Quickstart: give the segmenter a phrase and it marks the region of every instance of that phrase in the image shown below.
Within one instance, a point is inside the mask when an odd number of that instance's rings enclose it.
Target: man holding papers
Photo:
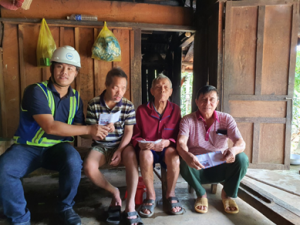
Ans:
[[[128,198],[127,199],[125,211],[123,215],[126,224],[142,224],[141,219],[135,210],[135,199],[136,189],[138,182],[138,168],[136,156],[133,147],[128,145],[131,140],[133,132],[133,127],[136,122],[134,105],[130,101],[123,97],[126,91],[127,85],[127,75],[120,68],[114,68],[107,73],[105,84],[106,88],[100,96],[94,98],[89,102],[86,120],[86,124],[99,124],[105,131],[98,142],[95,139],[91,150],[84,163],[84,169],[85,173],[91,180],[95,184],[111,193],[113,197],[108,212],[107,222],[113,224],[118,224],[121,219],[121,208],[122,202],[118,188],[111,185],[100,172],[99,168],[106,164],[117,166],[121,164],[125,166],[126,170],[126,178]]]
[[[156,203],[156,197],[153,182],[153,167],[155,163],[160,163],[163,167],[167,168],[167,191],[166,196],[168,204],[168,212],[173,215],[182,214],[184,211],[179,201],[175,196],[175,187],[179,172],[179,156],[176,150],[176,140],[178,132],[179,124],[181,118],[180,109],[176,104],[172,103],[168,100],[172,93],[172,84],[169,78],[163,75],[160,75],[152,81],[151,93],[154,98],[153,102],[139,106],[137,110],[136,123],[132,140],[132,143],[136,150],[138,155],[143,179],[147,190],[147,196],[139,210],[139,214],[143,217],[152,217]]]
[[[196,192],[197,198],[194,207],[196,212],[205,213],[208,211],[208,204],[206,192],[202,185],[203,184],[224,182],[224,185],[221,196],[225,212],[232,214],[239,213],[238,207],[233,199],[237,197],[238,188],[241,180],[246,173],[249,164],[247,155],[243,152],[245,148],[245,143],[237,127],[235,120],[229,114],[220,112],[215,110],[219,102],[217,90],[214,86],[204,86],[198,91],[195,102],[199,110],[186,116],[181,120],[179,131],[177,149],[181,157],[180,168],[181,175]],[[228,138],[233,141],[233,147],[228,147]],[[222,153],[223,157],[217,156]],[[209,157],[206,161],[204,158]],[[207,168],[202,164],[206,164]],[[227,163],[222,163],[223,160]]]

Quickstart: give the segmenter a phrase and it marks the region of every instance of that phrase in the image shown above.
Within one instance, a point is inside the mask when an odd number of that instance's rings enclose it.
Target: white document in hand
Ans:
[[[225,160],[223,159],[223,155],[221,151],[215,151],[217,152],[212,152],[204,154],[198,155],[196,155],[196,156],[198,160],[205,168],[204,169],[212,167],[225,163]]]
[[[120,118],[121,111],[118,111],[118,112],[110,114],[100,114],[100,115],[98,123],[100,125],[106,125],[110,123],[114,123],[119,121],[119,116]]]
[[[160,140],[162,139],[159,139],[155,141],[150,141],[140,140],[137,142],[144,143],[152,143],[156,144],[162,141]]]

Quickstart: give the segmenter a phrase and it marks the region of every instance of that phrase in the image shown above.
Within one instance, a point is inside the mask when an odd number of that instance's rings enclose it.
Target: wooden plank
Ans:
[[[4,136],[4,130],[7,130],[7,121],[5,118],[6,113],[5,106],[5,96],[4,85],[3,68],[3,50],[1,46],[0,51],[0,122],[1,120],[0,127],[0,137],[3,137],[7,135],[5,134]],[[0,151],[0,154],[4,153]]]
[[[238,192],[238,196],[243,200],[249,204],[276,224],[299,224],[300,218],[300,211],[292,206],[286,203],[279,199],[275,196],[258,187],[254,184],[250,183],[250,182],[243,179],[239,188]]]
[[[260,145],[259,147],[260,141],[260,124],[258,123],[254,123],[253,132],[253,138],[252,147],[253,145],[252,152],[252,160],[249,162],[256,164],[259,162],[259,153]]]
[[[217,74],[217,87],[219,94],[219,106],[218,106],[220,110],[223,110],[223,100],[224,92],[223,94],[224,89],[223,76],[222,70],[223,64],[223,41],[223,24],[224,6],[224,2],[219,2],[218,24],[218,47],[217,52],[218,50]]]
[[[56,47],[60,47],[64,46],[64,27],[59,27],[59,46]]]
[[[43,80],[42,76],[42,72],[41,68],[37,67],[37,54],[36,54],[38,39],[40,28],[40,24],[36,24],[38,25],[22,25],[24,30],[23,35],[23,47],[24,69],[24,82],[23,86],[25,87],[31,84],[38,83],[36,82],[40,82]],[[22,62],[20,59],[20,71],[22,67]],[[20,49],[20,55],[21,53],[21,47]],[[24,89],[20,90],[23,92]]]
[[[259,123],[273,123],[286,124],[286,118],[276,118],[260,117],[262,118],[258,117],[247,117],[239,118],[235,117],[235,121],[241,123],[243,122],[256,123],[254,122]]]
[[[258,117],[285,118],[286,114],[286,101],[271,102],[265,101],[230,101],[228,102],[230,110],[230,114],[234,117]]]
[[[239,100],[260,101],[286,101],[289,96],[287,95],[229,95],[229,100]]]
[[[246,144],[246,149],[245,147],[244,153],[248,156],[249,160],[249,162],[252,162],[253,144],[253,133],[254,127],[253,122],[237,122],[237,125],[240,132]],[[234,144],[232,142],[232,145],[228,145],[231,146]]]
[[[277,164],[263,163],[256,164],[252,163],[250,163],[249,166],[249,168],[254,169],[260,169],[275,170],[285,170],[289,168],[285,165],[281,164]]]
[[[285,141],[285,124],[260,124],[259,151],[259,163],[281,164],[284,164]]]
[[[111,21],[115,22],[120,21],[127,22],[150,23],[181,25],[188,25],[192,24],[192,19],[193,11],[191,8],[185,7],[168,6],[152,4],[126,2],[104,1],[84,0],[86,1],[76,0],[70,1],[40,1],[39,4],[32,4],[29,10],[23,10],[13,11],[1,9],[1,16],[4,18],[36,18],[59,19],[64,19],[75,12],[81,14],[94,15],[98,17],[98,21]]]
[[[289,67],[291,42],[292,13],[292,5],[277,5],[273,6],[267,5],[265,11],[264,39],[264,46],[262,74],[263,74],[262,79],[261,93],[264,95],[286,95],[288,87],[289,73],[288,74]]]
[[[144,31],[157,31],[178,32],[195,32],[196,28],[192,25],[177,25],[155,24],[139,23],[131,22],[133,23],[127,22],[107,22],[107,26],[111,28],[111,29],[115,28],[122,29],[140,29]],[[47,23],[49,26],[53,26],[76,27],[95,28],[99,28],[103,27],[104,23],[105,22],[99,21],[79,21],[59,20],[47,19]],[[0,18],[0,20],[4,23],[20,24],[21,22],[24,26],[25,24],[30,25],[41,22],[41,19],[32,19],[10,18]]]
[[[269,6],[275,5],[288,4],[290,5],[294,3],[294,1],[292,0],[288,0],[284,1],[280,0],[276,0],[268,1],[268,2],[264,0],[244,0],[239,2],[237,1],[236,0],[233,4],[233,6],[239,7],[240,6],[246,6],[244,5],[248,6],[265,5],[271,5]]]
[[[19,42],[18,33],[18,26],[14,25],[4,24],[3,50],[3,55],[1,63],[3,66],[3,90],[1,87],[1,92],[3,92],[4,102],[1,102],[2,120],[3,124],[2,131],[3,137],[12,138],[18,126],[19,119],[20,105],[21,101],[20,100],[21,93],[20,92],[19,59],[18,40]]]
[[[60,38],[62,35],[62,41],[63,45],[68,45],[74,47],[76,50],[75,43],[75,29],[71,27],[64,27],[63,32],[63,36],[60,32]],[[80,79],[78,75],[71,85],[72,88],[75,89],[76,89],[76,85],[77,81],[79,82],[78,80]]]
[[[23,27],[22,25],[18,25],[18,37],[19,53],[20,71],[20,76],[21,90],[20,95],[21,93],[20,99],[22,99],[23,95],[23,93],[27,85],[26,82],[25,66],[24,57],[24,43],[23,36]]]
[[[258,12],[257,39],[256,59],[256,68],[255,87],[255,95],[261,95],[261,87],[262,77],[263,53],[264,33],[265,13],[265,6],[259,6],[258,8],[259,12]]]
[[[113,63],[113,67],[119,67],[127,74],[128,78],[127,89],[125,94],[123,96],[129,100],[131,100],[131,82],[130,65],[131,67],[130,58],[131,60],[130,52],[131,54],[130,47],[130,38],[129,31],[127,30],[121,30],[117,29],[112,31],[118,41],[120,45],[121,49],[121,61],[114,61]]]
[[[181,43],[179,47],[183,48],[187,46],[193,42],[194,40],[194,35],[193,35],[187,39],[182,43]]]
[[[131,99],[135,107],[136,110],[138,106],[142,104],[142,91],[141,62],[141,57],[142,59],[141,52],[141,30],[139,29],[135,29],[132,31],[130,31],[130,40],[131,60],[131,87],[133,87],[131,91]]]

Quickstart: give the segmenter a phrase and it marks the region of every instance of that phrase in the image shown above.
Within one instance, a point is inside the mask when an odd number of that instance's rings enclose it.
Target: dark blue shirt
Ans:
[[[28,111],[28,120],[34,122],[33,115],[48,114],[52,115],[51,110],[48,104],[48,101],[46,96],[40,87],[36,84],[32,84],[25,89],[22,101],[22,109]],[[68,122],[69,111],[70,105],[70,97],[75,96],[72,89],[70,86],[67,95],[60,99],[60,94],[56,90],[51,81],[49,79],[47,88],[52,92],[55,104],[54,120],[66,123]],[[80,102],[78,110],[74,118],[73,124],[84,124],[83,103],[80,97]],[[61,139],[61,137],[53,135],[49,135],[45,133],[42,137],[46,137],[49,139]]]

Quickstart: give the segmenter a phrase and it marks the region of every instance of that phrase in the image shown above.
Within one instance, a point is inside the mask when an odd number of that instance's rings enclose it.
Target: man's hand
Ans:
[[[232,149],[233,148],[230,148],[226,149],[223,153],[223,158],[226,162],[227,163],[233,163],[235,160],[235,155],[236,155]]]
[[[163,139],[158,143],[154,144],[153,150],[157,152],[159,152],[164,151],[162,150],[170,145],[170,141],[165,139]]]
[[[112,159],[110,160],[112,160],[110,164],[112,166],[118,166],[121,161],[121,151],[118,149],[113,155]]]
[[[150,150],[154,148],[154,144],[152,143],[142,143],[140,142],[138,143],[141,150]]]
[[[91,128],[90,130],[90,134],[94,140],[102,140],[106,137],[108,133],[110,128],[105,126],[94,124],[96,125],[91,125],[90,128]]]
[[[204,168],[205,168],[198,160],[196,156],[191,153],[189,153],[189,155],[186,160],[185,160],[189,167],[199,170],[203,169]]]
[[[115,131],[115,127],[113,123],[108,123],[110,124],[104,125],[109,128],[109,132],[111,133]]]

